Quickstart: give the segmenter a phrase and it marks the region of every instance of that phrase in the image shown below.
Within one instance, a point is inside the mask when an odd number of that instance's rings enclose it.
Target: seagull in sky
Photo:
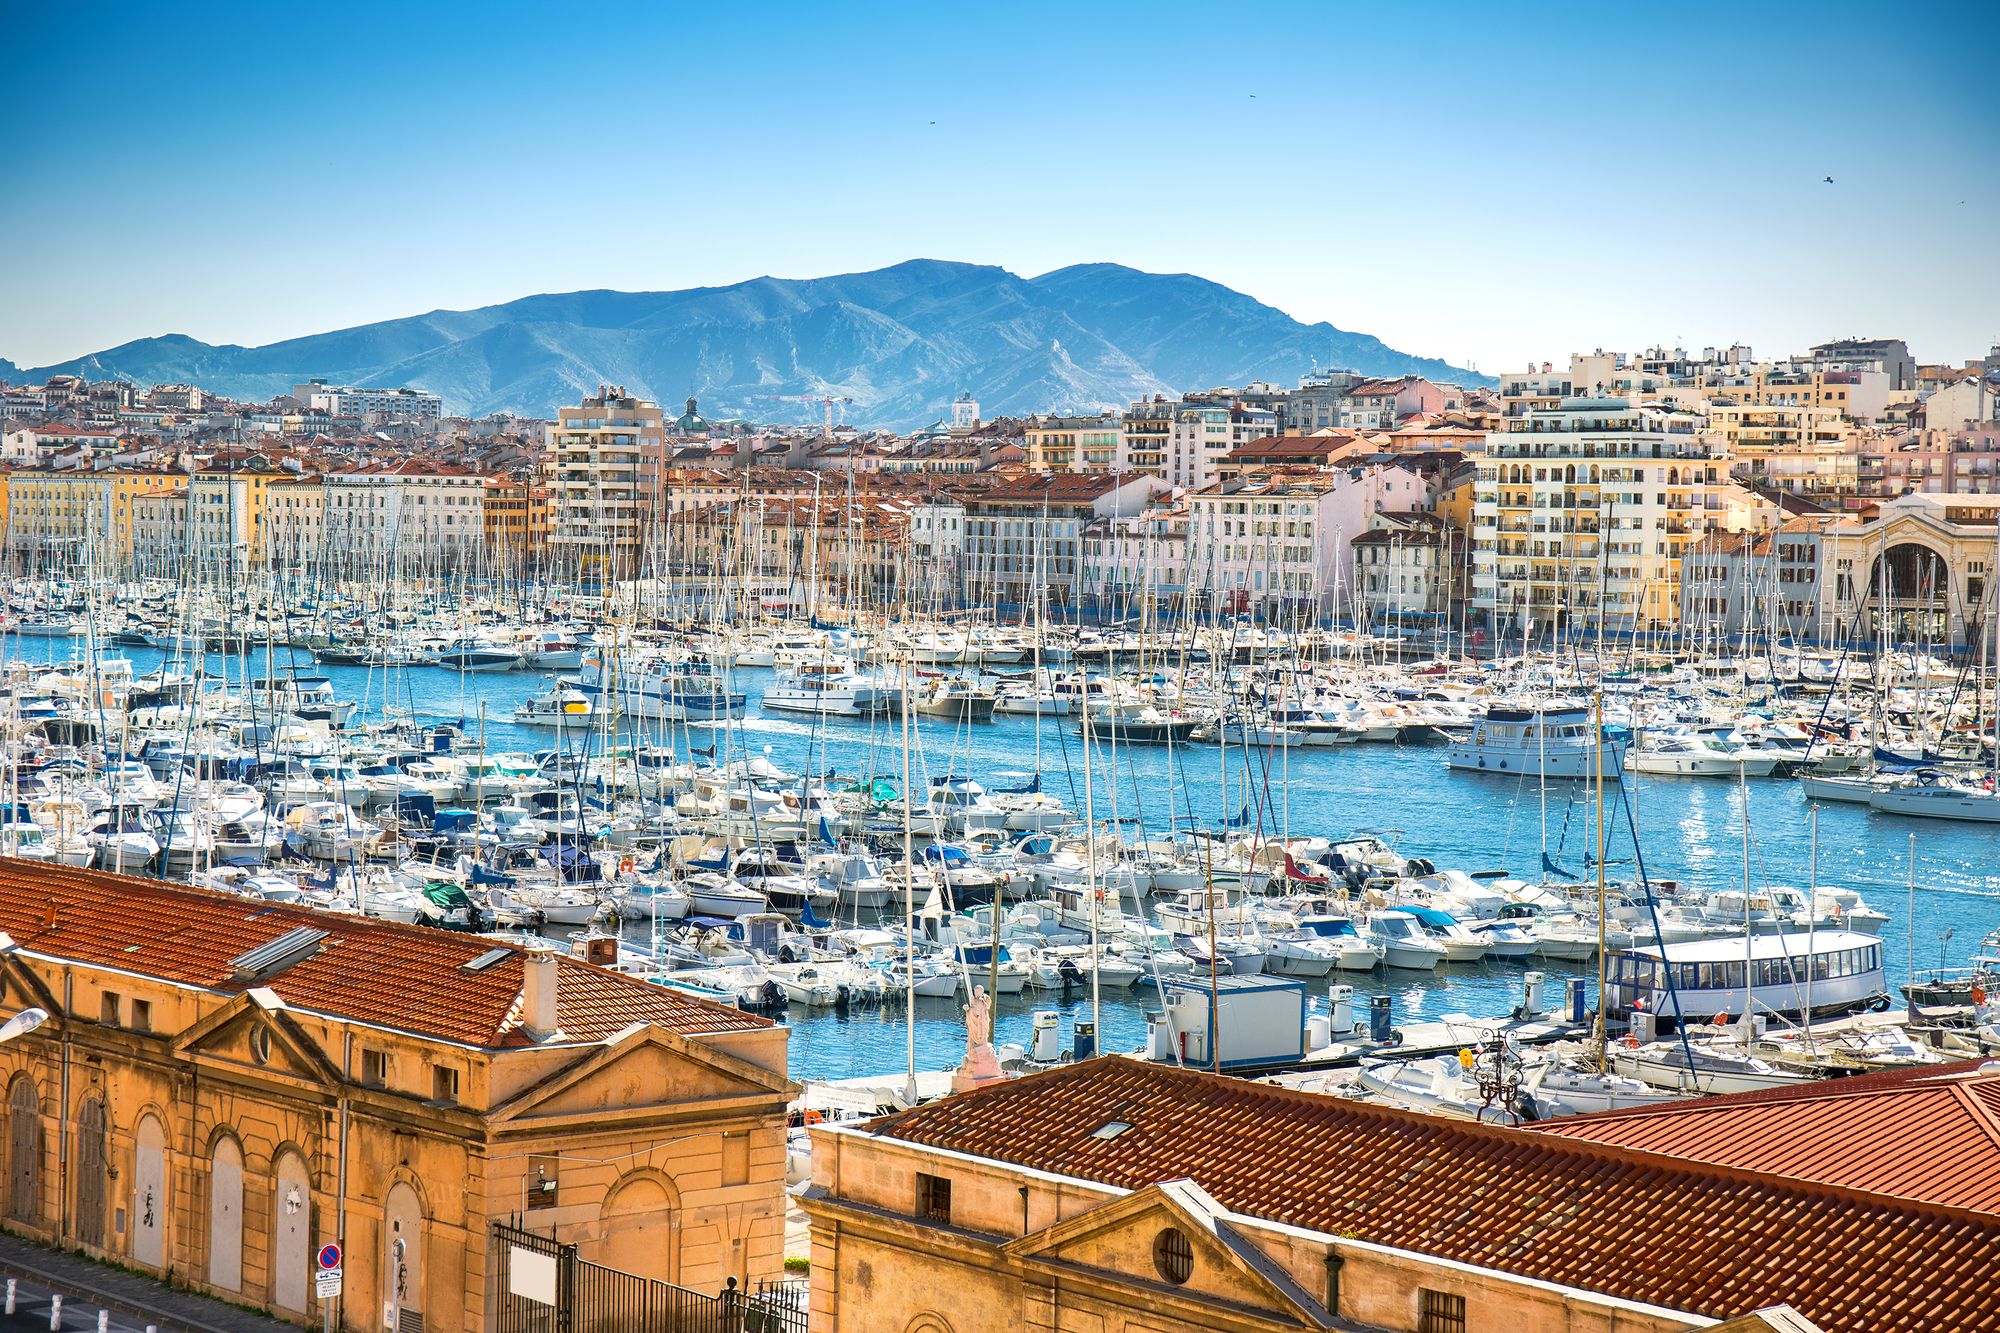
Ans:
[[[1824,182],[1830,184],[1836,183],[1831,175],[1824,177]]]

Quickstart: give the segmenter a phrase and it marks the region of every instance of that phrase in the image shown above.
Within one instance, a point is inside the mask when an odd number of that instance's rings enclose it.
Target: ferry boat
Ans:
[[[1598,774],[1615,781],[1623,765],[1624,734],[1607,727],[1600,746],[1586,708],[1529,709],[1494,707],[1474,726],[1471,736],[1450,745],[1446,763],[1453,769],[1564,779],[1587,779]]]
[[[1879,938],[1857,931],[1831,930],[1806,933],[1760,934],[1637,947],[1613,952],[1608,960],[1605,1016],[1614,1021],[1630,1021],[1635,1012],[1651,1014],[1659,1025],[1706,1021],[1715,1014],[1741,1018],[1747,1000],[1753,1014],[1801,1017],[1809,1006],[1814,1015],[1836,1014],[1886,1006],[1888,998]]]

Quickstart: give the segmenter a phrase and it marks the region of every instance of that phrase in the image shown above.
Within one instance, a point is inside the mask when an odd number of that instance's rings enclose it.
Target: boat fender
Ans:
[[[622,859],[619,866],[619,870],[621,874],[629,875],[633,872],[634,866],[633,858],[627,857]]]
[[[1389,1034],[1389,1038],[1387,1044],[1391,1046],[1400,1046],[1405,1041],[1405,1035],[1402,1029],[1392,1029]]]
[[[1878,1013],[1888,1011],[1891,1007],[1891,1002],[1888,996],[1876,996],[1869,1006],[1870,1011]]]

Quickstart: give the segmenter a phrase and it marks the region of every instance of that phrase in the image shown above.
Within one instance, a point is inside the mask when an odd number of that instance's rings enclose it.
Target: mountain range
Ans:
[[[880,270],[812,279],[759,278],[733,285],[663,292],[586,291],[538,295],[471,310],[442,310],[254,347],[208,344],[179,333],[142,339],[54,365],[22,369],[0,359],[0,376],[30,383],[61,373],[142,383],[192,383],[230,398],[262,401],[310,378],[363,386],[413,386],[439,393],[448,412],[478,416],[501,411],[546,418],[607,382],[669,404],[695,394],[707,417],[799,422],[820,420],[822,396],[853,400],[838,405],[845,421],[904,430],[939,420],[959,391],[970,392],[987,416],[1116,408],[1143,396],[1264,380],[1289,384],[1313,368],[1345,368],[1382,376],[1415,373],[1465,383],[1489,382],[1474,372],[1389,347],[1375,337],[1297,320],[1234,290],[1190,274],[1152,274],[1113,264],[1084,264],[1025,279],[996,266],[915,259]]]

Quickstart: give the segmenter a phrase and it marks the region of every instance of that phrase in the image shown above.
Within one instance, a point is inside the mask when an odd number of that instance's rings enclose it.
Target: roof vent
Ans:
[[[230,960],[228,965],[238,979],[271,975],[289,968],[318,952],[321,942],[328,938],[329,931],[301,926]]]

